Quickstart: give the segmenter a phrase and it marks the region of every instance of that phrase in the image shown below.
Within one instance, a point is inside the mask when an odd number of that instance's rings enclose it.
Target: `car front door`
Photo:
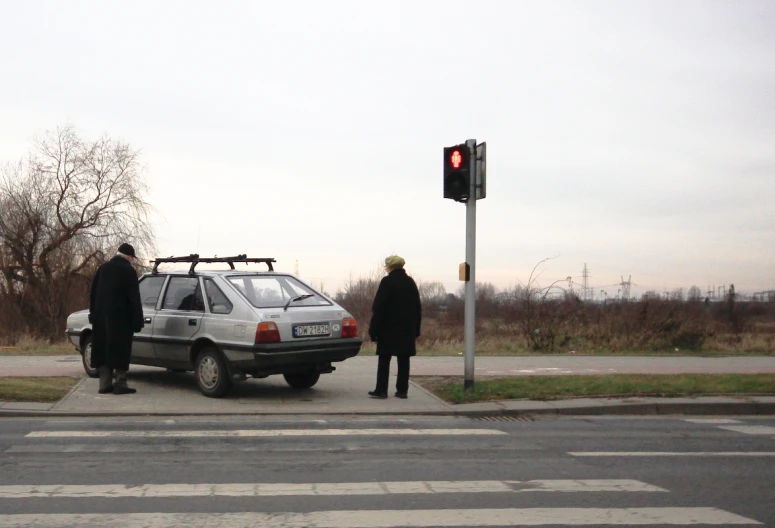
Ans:
[[[162,289],[167,277],[162,275],[156,275],[154,276],[146,276],[140,279],[139,286],[144,318],[144,326],[142,330],[134,335],[133,340],[132,353],[131,357],[139,363],[145,358],[155,358],[155,353],[152,341],[153,321],[157,311],[157,307],[161,294]]]
[[[157,359],[165,366],[177,368],[182,368],[190,366],[189,349],[195,335],[199,332],[204,314],[204,301],[199,277],[181,276],[170,276],[160,308],[156,313],[153,322],[153,342]]]

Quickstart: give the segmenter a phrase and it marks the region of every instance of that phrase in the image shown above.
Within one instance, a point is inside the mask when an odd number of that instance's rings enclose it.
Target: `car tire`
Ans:
[[[91,359],[92,341],[92,337],[89,335],[84,338],[81,344],[81,348],[82,364],[86,373],[88,377],[93,378],[99,378],[99,373],[98,369],[91,367],[90,363]]]
[[[208,397],[216,398],[220,398],[228,394],[232,387],[232,382],[230,378],[225,359],[221,353],[214,347],[206,347],[201,350],[197,356],[195,364],[195,371],[197,383],[202,394]]]
[[[320,373],[316,372],[306,372],[302,373],[289,373],[283,374],[285,381],[292,387],[298,389],[308,389],[314,386],[318,381],[320,377]]]

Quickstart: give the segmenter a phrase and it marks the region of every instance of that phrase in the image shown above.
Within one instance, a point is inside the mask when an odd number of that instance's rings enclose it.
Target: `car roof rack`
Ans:
[[[192,254],[188,256],[160,258],[150,261],[154,263],[152,274],[155,275],[158,273],[158,265],[164,263],[190,263],[189,275],[193,275],[197,264],[202,263],[228,263],[231,269],[235,269],[234,263],[266,263],[269,271],[274,271],[273,264],[277,261],[273,258],[249,258],[244,254],[231,257],[212,257],[214,258],[201,257],[197,254]]]

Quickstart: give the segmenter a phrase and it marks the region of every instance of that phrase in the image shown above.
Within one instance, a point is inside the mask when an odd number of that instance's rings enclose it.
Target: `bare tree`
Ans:
[[[641,296],[641,300],[645,302],[650,301],[660,300],[663,298],[662,297],[658,291],[654,290],[648,290]]]
[[[334,297],[335,301],[340,304],[353,314],[359,323],[359,327],[364,335],[366,334],[365,330],[371,315],[371,310],[372,304],[381,280],[384,275],[384,264],[379,264],[372,271],[364,276],[359,276],[357,279],[350,276]]]
[[[141,255],[150,255],[154,248],[154,234],[148,218],[151,208],[146,199],[148,191],[139,152],[126,143],[105,136],[93,141],[82,140],[70,125],[36,139],[27,161],[0,167],[0,271],[4,283],[1,292],[11,299],[30,332],[49,337],[61,335],[71,294],[84,288],[97,266],[113,253],[121,242],[131,241]]]
[[[700,288],[695,285],[694,285],[692,286],[691,286],[688,292],[688,300],[691,301],[700,301],[702,298],[702,293],[700,289]]]
[[[475,286],[477,302],[491,300],[495,299],[498,294],[498,289],[490,282],[476,282]],[[466,287],[464,282],[457,288],[457,294],[461,299],[465,299]]]
[[[423,306],[424,305],[438,305],[444,303],[447,298],[447,292],[443,283],[438,281],[418,281],[418,288]]]

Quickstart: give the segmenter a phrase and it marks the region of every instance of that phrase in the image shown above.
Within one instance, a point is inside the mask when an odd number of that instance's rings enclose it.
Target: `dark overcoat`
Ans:
[[[93,369],[105,365],[112,369],[129,370],[133,333],[141,331],[144,325],[137,273],[129,261],[120,256],[116,256],[100,266],[93,280],[90,295],[90,318],[93,327],[91,363]]]
[[[372,316],[369,327],[369,334],[372,340],[377,342],[377,355],[400,356],[416,356],[415,340],[420,336],[421,318],[421,303],[418,289],[413,279],[402,269],[397,269],[392,271],[381,280],[372,308]]]

